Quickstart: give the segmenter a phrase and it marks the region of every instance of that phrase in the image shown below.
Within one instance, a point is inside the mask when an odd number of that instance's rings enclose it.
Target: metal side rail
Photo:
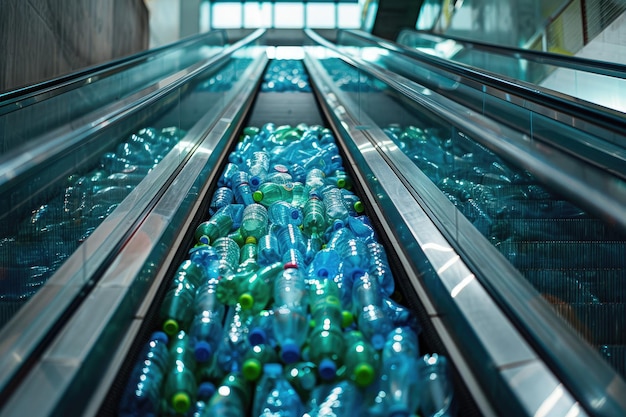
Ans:
[[[242,77],[243,88],[226,108],[215,123],[194,128],[196,134],[201,141],[185,165],[170,182],[158,200],[142,218],[136,229],[124,239],[123,247],[107,265],[100,279],[85,300],[57,333],[0,411],[0,416],[28,415],[33,417],[57,415],[95,415],[119,366],[143,320],[145,312],[162,280],[174,254],[170,249],[182,240],[190,224],[189,218],[193,216],[219,174],[217,168],[231,146],[231,141],[243,122],[243,116],[251,105],[253,94],[261,78],[264,65],[257,65],[255,69]]]
[[[367,46],[386,52],[368,61],[396,72],[450,98],[494,120],[525,132],[531,138],[543,141],[560,149],[626,178],[626,118],[623,113],[532,84],[431,55],[408,47],[381,39],[361,31],[343,30],[338,33],[338,46]],[[626,77],[626,70],[621,76]]]
[[[626,410],[626,384],[589,346],[581,342],[577,335],[558,318],[550,307],[512,266],[471,224],[438,189],[394,144],[363,112],[352,113],[359,108],[337,87],[328,87],[330,80],[326,80],[324,97],[335,118],[353,117],[357,133],[369,138],[371,142],[359,145],[357,149],[371,149],[379,151],[419,206],[430,218],[455,252],[472,271],[473,275],[457,287],[455,294],[465,286],[475,282],[485,289],[484,298],[475,298],[470,303],[476,308],[488,300],[497,304],[503,315],[533,355],[532,364],[536,360],[543,376],[556,383],[553,390],[544,390],[531,381],[527,386],[513,381],[495,381],[488,374],[491,367],[474,364],[477,379],[486,384],[482,387],[488,392],[500,389],[499,382],[506,382],[513,393],[509,393],[523,406],[528,415],[570,415],[550,412],[544,414],[546,408],[566,397],[578,402],[575,412],[603,416],[621,416]],[[420,95],[423,88],[407,80],[402,80],[394,74],[371,69],[354,58],[338,55],[344,61],[382,80],[398,91],[471,135],[497,154],[514,160],[545,180],[566,188],[575,187],[592,188],[593,181],[603,178],[604,174],[591,167],[582,168],[565,155],[560,156],[552,150],[548,151],[550,159],[540,154],[547,151],[516,132],[498,125],[439,96],[427,91]],[[448,311],[453,311],[458,297],[442,291],[442,287],[452,290],[447,283],[438,279],[428,280],[430,296]],[[497,344],[505,343],[508,337],[495,334],[494,347],[490,355],[477,356],[481,361],[507,354],[511,348]],[[307,63],[316,77],[326,77],[309,53]],[[449,317],[448,325],[454,329],[466,320],[461,317]],[[625,207],[624,202],[616,200],[612,202],[616,214]],[[495,400],[503,407],[499,415],[510,414],[506,401]],[[622,181],[611,181],[616,192],[624,189]],[[462,341],[464,354],[473,349],[474,344]],[[519,363],[495,368],[502,372],[516,368]],[[478,331],[487,331],[479,319],[474,325],[470,319],[468,325],[482,327]],[[437,252],[438,245],[432,246],[425,242],[420,245]],[[406,243],[405,248],[419,247]],[[456,333],[456,337],[464,337],[463,333]],[[451,265],[458,261],[449,259]],[[439,271],[448,271],[446,266]]]
[[[181,175],[190,175],[187,166],[195,160],[211,151],[204,142],[210,130],[218,132],[227,128],[233,119],[233,106],[240,106],[251,93],[267,62],[266,54],[259,54],[258,58],[250,65],[237,85],[233,101],[226,107],[206,114],[165,158],[104,221],[31,299],[0,332],[0,407],[11,398],[9,393],[14,391],[38,358],[47,348],[47,344],[58,336],[73,320],[74,310],[94,299],[93,291],[107,269],[114,265],[119,252],[128,248],[129,240],[138,233],[136,229],[144,226],[154,211],[163,205],[163,200],[169,191],[167,187],[181,181]],[[101,316],[90,316],[99,318],[95,321],[100,322]]]
[[[371,124],[363,125],[364,117],[355,118],[353,104],[343,101],[341,92],[335,89],[314,58],[307,56],[305,62],[315,84],[324,110],[337,129],[344,133],[347,150],[353,158],[349,163],[372,188],[370,198],[376,203],[374,207],[378,215],[385,220],[385,231],[393,237],[392,246],[400,256],[403,267],[408,271],[408,284],[426,311],[461,376],[483,415],[488,416],[532,416],[543,407],[550,416],[566,416],[573,412],[586,415],[569,391],[563,389],[558,380],[492,298],[457,251],[439,230],[413,189],[389,162],[385,154],[389,141],[384,133]],[[559,397],[552,401],[553,392],[559,392]]]

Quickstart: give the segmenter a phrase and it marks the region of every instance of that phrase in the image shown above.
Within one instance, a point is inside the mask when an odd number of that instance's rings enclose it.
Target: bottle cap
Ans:
[[[375,376],[375,370],[371,365],[366,363],[362,363],[357,366],[354,371],[354,379],[356,384],[362,387],[370,385],[373,381]]]
[[[247,293],[242,293],[244,294],[241,294],[238,300],[240,304],[243,309],[247,310],[252,308],[254,304],[254,298],[251,294]]]
[[[179,413],[186,413],[190,407],[191,403],[190,397],[187,393],[181,392],[177,392],[172,398],[172,405],[175,411]]]
[[[324,380],[331,380],[335,377],[337,369],[336,364],[331,359],[325,358],[319,363],[318,370],[320,377]]]
[[[167,334],[162,331],[156,331],[151,335],[150,340],[158,341],[166,344],[169,342],[169,338],[168,338]]]
[[[202,398],[207,399],[211,397],[214,393],[216,389],[215,385],[210,382],[206,381],[201,383],[198,387],[198,398]]]
[[[337,184],[336,184],[338,188],[344,188],[346,185],[346,179],[344,178],[340,178],[338,179],[337,180]]]
[[[319,267],[317,271],[317,275],[322,278],[328,278],[330,274],[329,273],[328,269],[327,269],[324,267]]]
[[[248,338],[251,345],[256,346],[258,345],[267,343],[268,339],[267,334],[264,329],[263,329],[259,327],[254,327],[254,328],[250,330]]]
[[[281,357],[283,361],[287,364],[293,363],[297,362],[300,358],[300,350],[299,346],[295,343],[291,341],[287,341],[282,344],[281,351]]]
[[[353,313],[348,310],[343,310],[342,313],[342,327],[345,328],[349,327],[354,321],[354,317]]]
[[[179,330],[179,326],[177,321],[173,319],[169,319],[164,322],[163,327],[164,332],[168,335],[171,336],[175,335],[178,331]]]
[[[258,203],[259,202],[263,200],[263,192],[258,190],[256,190],[255,192],[254,190],[253,197],[254,201]]]
[[[373,347],[377,350],[381,350],[384,347],[385,343],[385,337],[381,334],[374,334],[371,338],[371,343]]]
[[[289,261],[284,264],[284,269],[297,269],[299,268],[298,264],[294,261]]]
[[[360,201],[356,201],[353,206],[354,208],[357,213],[361,213],[364,212],[365,208],[363,203]]]
[[[260,177],[256,175],[249,177],[249,185],[254,188],[258,188],[261,183],[262,182]]]
[[[260,377],[262,370],[261,362],[257,359],[249,359],[243,362],[242,371],[243,375],[247,380],[251,381],[255,381]]]
[[[212,353],[212,349],[209,343],[203,340],[199,341],[195,344],[194,353],[195,358],[199,362],[204,362],[208,361]]]
[[[253,236],[247,236],[245,240],[245,244],[251,243],[256,244],[257,242],[256,238]]]
[[[203,235],[198,239],[199,243],[200,243],[204,245],[209,245],[210,243],[210,238],[208,236],[204,235]]]

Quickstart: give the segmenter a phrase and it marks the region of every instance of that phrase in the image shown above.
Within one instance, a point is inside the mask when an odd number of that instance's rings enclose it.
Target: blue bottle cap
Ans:
[[[212,353],[212,349],[208,342],[204,341],[199,341],[195,344],[194,353],[195,358],[199,362],[204,362],[208,361]]]
[[[331,359],[325,358],[320,363],[318,367],[318,371],[320,376],[323,380],[332,380],[336,376],[336,372],[337,368],[335,363]]]
[[[287,364],[293,363],[297,362],[300,358],[300,351],[299,346],[295,343],[291,341],[287,341],[282,344],[281,351],[281,357],[283,361]]]
[[[215,393],[216,389],[215,385],[210,382],[206,381],[201,383],[198,387],[198,398],[209,398]]]
[[[259,327],[254,327],[254,328],[250,330],[248,338],[250,343],[254,346],[255,346],[267,343],[268,339],[267,332],[266,334],[265,330]]]
[[[166,333],[162,331],[156,331],[151,335],[150,340],[152,340],[159,341],[166,344],[169,342],[169,339]]]
[[[372,345],[376,350],[380,350],[384,347],[385,343],[385,337],[381,334],[375,334],[371,337],[371,341],[370,341]]]
[[[255,175],[249,178],[249,185],[254,188],[258,188],[260,185],[262,181],[261,181],[260,177],[259,177]]]

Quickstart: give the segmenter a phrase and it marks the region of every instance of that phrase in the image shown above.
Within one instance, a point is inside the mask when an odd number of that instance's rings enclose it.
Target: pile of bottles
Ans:
[[[335,83],[341,90],[349,92],[378,92],[387,89],[386,85],[380,81],[364,73],[355,67],[351,66],[339,58],[328,58],[320,61],[324,68],[331,77]]]
[[[289,59],[272,60],[269,65],[265,74],[261,87],[261,91],[266,92],[311,92],[308,76],[305,70],[301,60]]]
[[[31,215],[19,224],[17,233],[0,239],[0,255],[3,265],[0,269],[0,325],[5,324],[20,306],[39,290],[58,268],[135,187],[165,156],[185,133],[174,126],[162,129],[144,128],[133,134],[113,150],[102,155],[96,168],[86,173],[71,175],[56,196],[32,211]]]
[[[230,91],[234,83],[239,79],[243,73],[249,66],[252,61],[250,58],[232,58],[224,67],[219,69],[219,72],[208,79],[199,83],[195,91],[204,91],[213,93]]]
[[[172,278],[161,306],[158,327],[140,354],[119,405],[119,416],[371,416],[453,416],[456,409],[450,367],[444,355],[420,353],[419,336],[421,329],[412,311],[396,301],[395,281],[385,252],[344,167],[332,132],[319,126],[278,126],[268,123],[261,128],[247,127],[220,176],[208,210],[208,219],[196,227],[193,247]]]

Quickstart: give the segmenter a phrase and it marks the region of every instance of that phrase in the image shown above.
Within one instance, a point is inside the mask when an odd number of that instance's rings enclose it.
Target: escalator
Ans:
[[[611,334],[609,323],[593,315],[610,304],[619,313],[621,293],[609,290],[619,279],[623,266],[623,221],[607,227],[609,216],[623,206],[620,180],[554,149],[524,143],[516,132],[439,97],[429,101],[414,93],[420,89],[406,79],[391,78],[354,59],[329,46],[307,48],[305,63],[314,93],[269,93],[261,87],[265,56],[253,45],[245,49],[240,43],[221,60],[212,63],[169,102],[165,94],[146,106],[144,117],[119,118],[135,125],[110,135],[121,139],[149,124],[157,129],[174,125],[182,132],[178,147],[166,157],[174,161],[169,168],[155,168],[84,241],[70,259],[5,326],[2,351],[5,358],[21,356],[27,360],[6,360],[1,415],[115,415],[127,378],[143,344],[159,325],[158,310],[172,278],[194,244],[194,230],[207,216],[208,204],[244,126],[318,124],[332,129],[345,168],[388,255],[398,291],[393,297],[417,316],[422,327],[421,352],[437,352],[450,358],[459,415],[623,415],[624,380],[619,375],[619,359],[609,366],[558,317],[538,292],[559,300],[560,314],[576,316],[596,344],[618,359],[621,347],[619,322]],[[582,252],[573,268],[579,271],[573,285],[579,292],[553,285],[555,270],[565,274],[571,257]],[[70,286],[76,293],[56,314],[47,315],[55,292],[66,297]],[[606,196],[591,202],[564,188],[568,185]],[[203,85],[226,87],[229,73],[233,88],[216,95],[200,94]],[[33,346],[23,348],[36,329],[39,333]],[[557,238],[539,240],[548,227]],[[13,344],[20,330],[26,328],[22,344]],[[531,239],[522,235],[527,229],[536,232]]]

